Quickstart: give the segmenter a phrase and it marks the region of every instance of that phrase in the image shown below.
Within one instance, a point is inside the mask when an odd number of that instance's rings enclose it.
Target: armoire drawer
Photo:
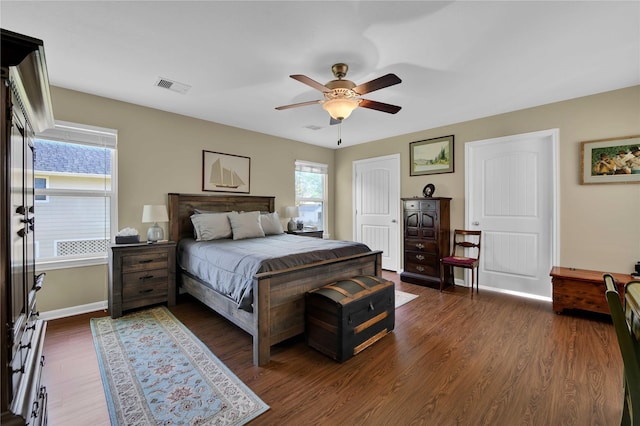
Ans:
[[[439,258],[436,254],[432,253],[421,252],[411,251],[405,251],[405,262],[409,262],[417,264],[431,265],[435,265],[439,263]]]
[[[417,251],[429,253],[437,253],[438,247],[436,242],[432,240],[428,240],[406,239],[404,247],[406,251]]]
[[[409,201],[404,201],[404,210],[435,210],[437,207],[437,202],[433,200],[413,200]]]
[[[421,263],[407,262],[405,267],[404,272],[414,273],[429,276],[439,276],[439,266],[435,265],[431,263]]]

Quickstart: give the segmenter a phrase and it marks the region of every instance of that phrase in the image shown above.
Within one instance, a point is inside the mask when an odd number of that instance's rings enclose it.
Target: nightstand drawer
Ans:
[[[124,256],[122,260],[122,267],[123,273],[128,273],[136,271],[155,269],[163,268],[166,269],[168,264],[168,254],[167,250],[157,251],[148,253]]]
[[[141,286],[135,291],[137,291],[135,295],[129,295],[126,300],[122,304],[122,309],[125,310],[141,307],[152,305],[158,303],[164,303],[167,298],[167,292],[165,287],[164,291],[160,288],[156,288],[150,285]]]
[[[167,300],[168,290],[168,275],[166,269],[160,270],[145,271],[133,273],[125,274],[123,281],[123,309],[129,309],[134,307],[163,302]]]
[[[167,282],[168,272],[166,268],[164,269],[158,269],[141,271],[123,274],[123,294],[127,295],[126,294],[126,288],[130,286],[134,287],[141,284],[146,283],[153,283],[158,285],[163,282]]]

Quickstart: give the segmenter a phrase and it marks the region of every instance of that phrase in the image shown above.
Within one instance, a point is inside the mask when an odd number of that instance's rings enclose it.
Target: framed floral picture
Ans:
[[[202,189],[204,191],[241,193],[250,193],[250,157],[247,157],[203,150]]]
[[[416,176],[432,174],[449,173],[454,173],[454,135],[418,141],[410,143],[410,176]]]
[[[582,142],[581,147],[582,184],[627,183],[640,183],[640,135],[617,138],[606,139]]]

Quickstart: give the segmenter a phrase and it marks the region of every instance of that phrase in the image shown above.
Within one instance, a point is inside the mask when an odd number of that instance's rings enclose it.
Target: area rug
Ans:
[[[412,294],[398,290],[395,290],[395,307],[396,309],[401,306],[405,304],[418,297],[418,295]]]
[[[130,314],[114,320],[108,317],[90,319],[111,422],[113,426],[152,425],[244,425],[270,408],[245,385],[198,339],[163,306]]]

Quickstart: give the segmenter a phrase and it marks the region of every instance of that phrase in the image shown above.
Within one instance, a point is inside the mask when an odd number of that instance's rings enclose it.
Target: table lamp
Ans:
[[[166,206],[164,205],[144,205],[142,219],[142,223],[154,223],[148,230],[147,237],[147,243],[153,243],[164,239],[164,233],[163,228],[158,225],[158,222],[169,222]]]
[[[287,227],[288,231],[296,231],[297,227],[296,223],[294,219],[298,217],[299,215],[299,211],[297,206],[287,206],[285,212],[285,217],[289,217],[290,221],[288,222]]]

